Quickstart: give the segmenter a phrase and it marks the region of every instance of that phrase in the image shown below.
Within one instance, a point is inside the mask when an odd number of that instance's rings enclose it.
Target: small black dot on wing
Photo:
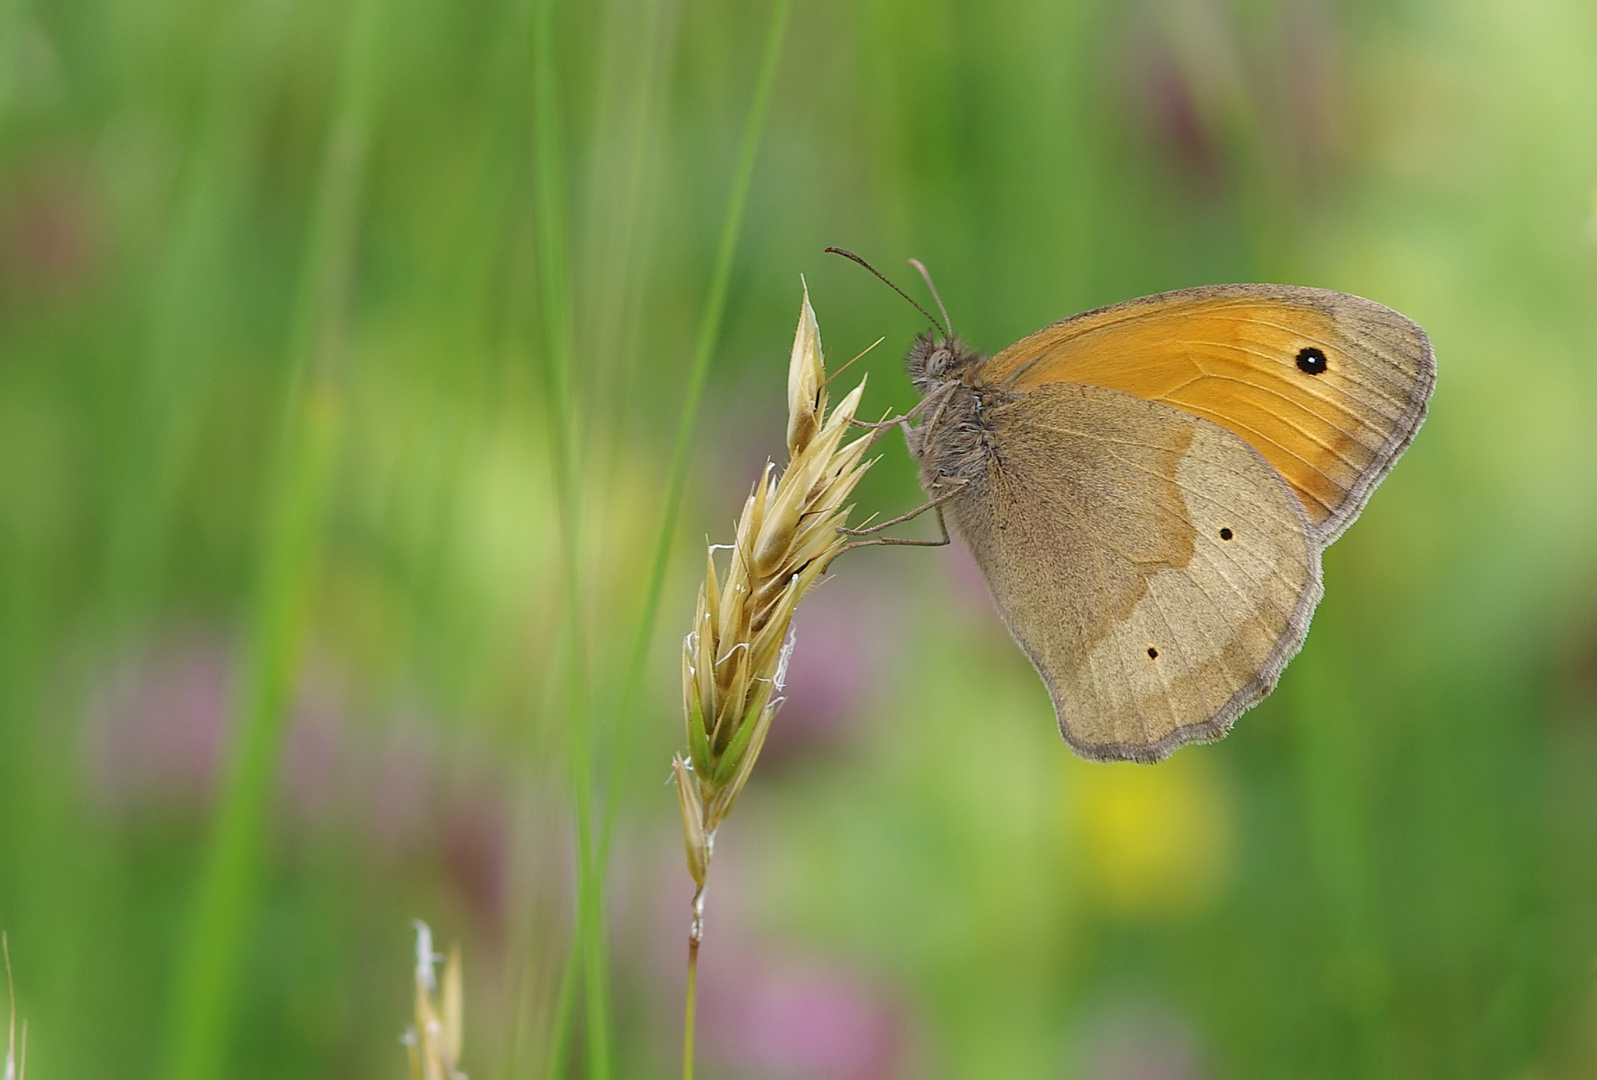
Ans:
[[[1323,351],[1316,347],[1306,347],[1299,351],[1296,357],[1296,365],[1302,371],[1311,375],[1318,375],[1326,371],[1328,367],[1327,357]]]

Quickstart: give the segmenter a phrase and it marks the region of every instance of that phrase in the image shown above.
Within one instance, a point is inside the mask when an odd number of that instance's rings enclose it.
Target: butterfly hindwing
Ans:
[[[1045,384],[990,410],[986,417],[1003,436],[1000,447],[948,505],[951,519],[979,562],[1005,622],[1041,673],[1055,704],[1063,736],[1076,752],[1097,759],[1159,760],[1184,743],[1220,738],[1237,715],[1268,693],[1280,671],[1301,644],[1320,591],[1318,547],[1309,536],[1309,522],[1292,493],[1259,454],[1226,429],[1171,406],[1116,390],[1083,384]]]

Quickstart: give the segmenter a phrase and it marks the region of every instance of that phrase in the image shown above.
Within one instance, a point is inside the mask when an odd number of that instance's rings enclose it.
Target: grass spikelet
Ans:
[[[434,953],[431,931],[426,923],[418,920],[414,924],[416,932],[415,1001],[415,1023],[406,1032],[403,1040],[409,1052],[412,1080],[466,1080],[465,1074],[457,1069],[462,1047],[463,1001],[461,955],[457,946],[450,950],[440,982],[435,975],[435,963],[439,957]]]
[[[702,935],[703,900],[715,834],[747,782],[782,700],[781,694],[793,641],[790,621],[799,602],[849,542],[841,532],[853,507],[847,500],[872,461],[865,458],[873,440],[870,434],[845,442],[865,386],[864,380],[829,411],[820,331],[806,289],[791,356],[788,384],[787,467],[779,472],[768,462],[744,504],[724,570],[718,571],[714,546],[707,552],[706,579],[699,592],[693,626],[683,644],[682,669],[688,751],[672,761],[683,818],[688,867],[696,886],[689,941],[688,997],[684,1045],[684,1077],[692,1076],[693,999],[697,952]]]

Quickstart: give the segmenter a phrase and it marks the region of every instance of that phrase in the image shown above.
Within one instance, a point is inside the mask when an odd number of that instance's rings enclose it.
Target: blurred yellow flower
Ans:
[[[1087,898],[1117,915],[1129,917],[1173,917],[1199,911],[1222,893],[1231,878],[1236,829],[1228,781],[1208,757],[1188,752],[1155,766],[1087,763],[1065,754],[1064,803],[1067,839],[1078,863]]]

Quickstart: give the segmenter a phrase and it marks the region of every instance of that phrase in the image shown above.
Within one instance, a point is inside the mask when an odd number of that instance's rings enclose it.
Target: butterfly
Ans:
[[[1322,590],[1321,554],[1353,521],[1420,428],[1435,381],[1434,351],[1421,327],[1387,307],[1347,293],[1285,285],[1241,284],[1198,287],[1143,297],[1077,315],[1041,329],[988,358],[945,330],[921,334],[905,358],[912,382],[923,396],[916,426],[903,425],[929,502],[963,540],[985,576],[1000,616],[1045,682],[1066,744],[1087,759],[1156,762],[1185,744],[1220,739],[1240,714],[1264,698],[1302,645]]]

